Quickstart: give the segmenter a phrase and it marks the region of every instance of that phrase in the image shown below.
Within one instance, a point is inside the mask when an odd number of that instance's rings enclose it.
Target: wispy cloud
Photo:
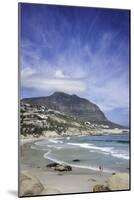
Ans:
[[[54,76],[48,77],[47,78],[45,74],[41,74],[30,68],[24,68],[26,69],[22,70],[21,79],[22,80],[21,83],[22,87],[27,88],[34,88],[34,89],[42,91],[42,92],[47,91],[51,92],[58,91],[62,91],[70,93],[84,93],[82,92],[86,91],[86,84],[80,79],[73,79],[69,77],[67,77],[59,70],[55,72]]]
[[[118,115],[117,110],[120,109],[125,110],[128,114],[129,102],[129,68],[128,25],[128,13],[116,10],[111,11],[99,10],[84,10],[80,8],[63,8],[65,7],[53,8],[53,13],[48,5],[44,9],[40,8],[34,13],[33,7],[29,7],[30,12],[24,10],[22,28],[23,28],[21,41],[21,85],[25,96],[25,92],[28,88],[34,90],[37,95],[42,93],[42,95],[51,93],[54,91],[63,91],[71,94],[75,93],[92,101],[99,105],[101,109],[107,113],[113,112],[112,118],[116,118],[115,115]],[[122,112],[120,111],[119,119],[121,119]]]
[[[63,72],[64,71],[61,71],[60,69],[55,72],[55,77],[58,78],[65,78],[66,77]]]

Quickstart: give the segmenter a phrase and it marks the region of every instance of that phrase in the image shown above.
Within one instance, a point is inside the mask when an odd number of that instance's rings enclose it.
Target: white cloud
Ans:
[[[75,93],[79,94],[85,92],[86,90],[86,86],[84,82],[80,79],[76,79],[68,78],[63,75],[62,71],[59,70],[55,72],[54,76],[48,77],[44,76],[46,75],[44,74],[35,73],[35,70],[33,70],[29,68],[22,70],[21,77],[21,83],[22,87],[27,88],[33,88],[37,90],[44,91],[61,91],[69,93]]]
[[[60,78],[65,78],[65,77],[64,73],[60,70],[56,70],[55,75],[55,77]]]
[[[24,68],[21,73],[21,76],[22,80],[28,78],[36,73],[36,70],[32,68],[28,67],[26,68]]]
[[[107,112],[110,111],[120,108],[128,110],[129,106],[129,71],[129,67],[127,62],[124,62],[124,59],[121,53],[122,51],[122,46],[124,45],[123,41],[121,47],[118,47],[117,55],[113,52],[107,53],[107,51],[112,42],[116,35],[112,35],[108,33],[102,37],[102,39],[98,45],[98,49],[96,53],[97,54],[91,54],[90,47],[86,47],[87,53],[88,51],[90,56],[91,55],[91,59],[89,73],[89,77],[87,81],[88,89],[86,96],[88,96],[89,100],[90,100],[96,103],[102,110]]]
[[[100,107],[103,111],[109,111],[118,108],[128,108],[129,104],[129,92],[128,83],[125,82],[125,79],[123,75],[119,77],[113,77],[112,79],[108,79],[108,75],[106,75],[106,80],[104,81],[101,80],[101,76],[100,78],[97,82],[97,76],[95,80],[94,78],[94,83],[91,83],[90,91],[92,95],[92,97],[91,97]],[[96,79],[96,83],[95,81]]]
[[[25,45],[24,50],[25,53],[29,59],[24,62],[23,61],[22,79],[22,86],[25,88],[32,88],[41,91],[45,92],[58,91],[63,91],[69,93],[74,93],[82,96],[92,101],[98,105],[104,111],[111,111],[117,108],[128,108],[129,104],[128,85],[128,69],[127,71],[128,64],[123,62],[124,60],[121,54],[122,50],[122,46],[118,49],[117,53],[113,52],[108,53],[107,51],[110,47],[113,41],[117,34],[105,33],[102,37],[98,44],[97,50],[94,54],[89,43],[84,46],[81,46],[80,43],[73,38],[73,40],[65,51],[55,54],[56,57],[55,60],[47,60],[45,57],[41,58],[40,51],[36,51],[29,49],[29,44]],[[121,44],[124,45],[123,41]]]

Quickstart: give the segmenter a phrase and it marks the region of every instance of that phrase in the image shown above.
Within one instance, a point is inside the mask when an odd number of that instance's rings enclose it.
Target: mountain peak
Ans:
[[[70,96],[70,95],[64,92],[57,91],[55,92],[50,96],[59,96],[63,95]]]
[[[58,97],[59,96],[60,97],[65,96],[63,97],[67,97],[70,98],[68,97],[73,98],[75,97],[76,98],[81,98],[75,94],[68,94],[64,92],[56,91],[58,92],[55,92],[51,95],[49,96],[54,96]]]
[[[95,121],[93,122],[102,121],[107,121],[107,119],[104,114],[100,109],[98,106],[86,99],[80,97],[75,94],[69,94],[62,92],[57,91],[52,94],[52,95],[44,97],[33,98],[25,99],[21,100],[24,102],[35,104],[43,106],[46,106],[51,109],[58,110],[68,115],[69,116],[75,117],[80,120],[83,121]]]
[[[73,117],[81,121],[87,122],[85,121],[101,124],[99,123],[108,125],[107,124],[111,127],[119,127],[120,125],[115,124],[111,122],[107,119],[105,115],[97,105],[84,98],[82,98],[78,96],[75,94],[65,94],[67,93],[56,91],[58,92],[54,92],[52,95],[48,96],[40,97],[26,98],[21,100],[21,102],[26,103],[33,104],[31,105],[45,106],[50,109],[56,110],[61,112],[67,115],[68,116]]]

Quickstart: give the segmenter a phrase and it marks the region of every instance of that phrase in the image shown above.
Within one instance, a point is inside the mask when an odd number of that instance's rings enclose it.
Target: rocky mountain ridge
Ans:
[[[71,95],[61,92],[56,92],[52,94],[52,95],[44,97],[39,97],[25,98],[20,101],[24,103],[30,103],[28,104],[35,105],[44,106],[50,109],[54,110],[58,110],[58,111],[63,113],[70,117],[72,117],[83,122],[88,121],[92,123],[102,124],[107,125],[112,128],[116,128],[116,127],[120,128],[124,128],[121,126],[111,122],[107,119],[105,115],[97,105],[93,103],[86,99],[78,97],[77,95]]]
[[[92,135],[108,133],[113,133],[115,130],[116,134],[121,132],[121,130],[117,128],[111,130],[108,125],[102,124],[90,123],[92,122],[86,121],[84,122],[77,119],[78,118],[71,117],[59,111],[50,109],[45,106],[35,105],[21,102],[20,107],[20,132],[21,136],[28,137],[38,137],[42,136],[47,137],[71,136],[84,135]]]
[[[61,92],[56,92],[52,94],[52,95],[44,97],[26,98],[22,100],[23,102],[33,104],[35,105],[46,106],[51,109],[55,110],[59,110],[59,111],[64,113],[69,116],[75,117],[80,120],[83,121],[107,121],[107,119],[103,113],[99,108],[98,106],[92,103],[86,99],[78,97],[77,95],[71,95]]]

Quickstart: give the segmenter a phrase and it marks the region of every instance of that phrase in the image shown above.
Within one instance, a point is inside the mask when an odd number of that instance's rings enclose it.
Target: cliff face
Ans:
[[[82,121],[99,122],[106,122],[108,121],[104,114],[97,105],[87,100],[88,99],[81,98],[76,95],[71,95],[64,93],[60,92],[56,92],[50,96],[44,97],[26,98],[22,100],[20,100],[24,103],[29,103],[33,105],[36,105],[45,106],[50,109],[57,110],[66,114],[67,115],[75,118]]]

